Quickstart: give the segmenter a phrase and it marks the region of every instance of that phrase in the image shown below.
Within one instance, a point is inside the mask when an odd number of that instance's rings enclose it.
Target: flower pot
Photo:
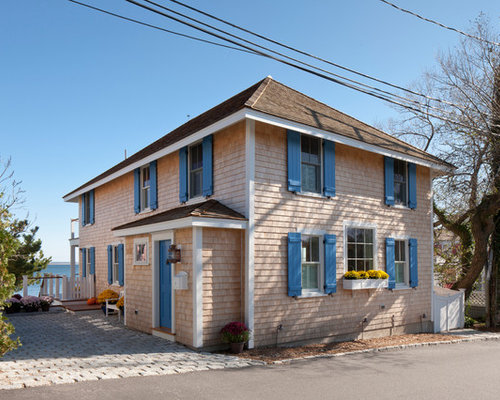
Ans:
[[[388,279],[343,279],[343,288],[349,290],[371,289],[388,288]]]
[[[242,352],[244,347],[245,342],[241,342],[237,343],[230,343],[231,352],[234,354],[238,354]]]

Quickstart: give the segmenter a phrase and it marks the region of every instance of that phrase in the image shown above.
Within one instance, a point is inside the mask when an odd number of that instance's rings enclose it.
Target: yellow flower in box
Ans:
[[[107,299],[117,299],[119,296],[119,294],[114,291],[110,289],[107,289],[102,292],[101,292],[97,298],[97,303],[102,304],[104,304],[105,303]]]
[[[368,273],[365,271],[358,271],[359,277],[359,279],[368,279],[369,277]]]
[[[121,309],[124,307],[124,296],[120,297],[116,305]]]
[[[349,271],[344,274],[344,279],[351,280],[360,279],[359,277],[359,273],[357,271],[351,270],[353,271]]]

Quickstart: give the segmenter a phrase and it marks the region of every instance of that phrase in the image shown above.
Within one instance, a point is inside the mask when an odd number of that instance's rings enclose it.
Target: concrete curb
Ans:
[[[479,335],[476,337],[468,337],[452,340],[429,342],[407,344],[360,350],[339,353],[315,355],[279,360],[266,363],[269,365],[274,365],[287,364],[304,360],[305,360],[340,357],[356,354],[371,353],[402,350],[420,347],[447,344],[453,344],[470,342],[474,342],[494,340],[500,340],[500,335],[485,335],[481,336]]]

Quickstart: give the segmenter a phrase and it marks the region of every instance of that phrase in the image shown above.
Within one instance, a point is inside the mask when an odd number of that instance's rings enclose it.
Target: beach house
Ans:
[[[268,77],[182,125],[64,196],[65,201],[79,204],[80,275],[94,275],[97,293],[109,287],[125,291],[125,325],[182,343],[194,348],[213,348],[220,344],[219,331],[228,321],[244,321],[252,331],[249,347],[316,340],[335,340],[431,330],[433,270],[432,178],[449,170],[452,165]],[[384,270],[390,278],[373,288],[342,279],[346,271]]]

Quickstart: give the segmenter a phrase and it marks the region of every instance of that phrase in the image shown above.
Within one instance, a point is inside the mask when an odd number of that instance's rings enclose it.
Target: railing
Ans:
[[[95,276],[91,274],[85,277],[77,277],[73,278],[73,283],[71,278],[64,275],[52,275],[46,274],[38,279],[42,280],[40,287],[40,296],[50,296],[60,300],[74,300],[85,299],[95,297]],[[28,295],[28,282],[30,278],[27,275],[23,275],[23,296]],[[30,279],[37,279],[37,277],[33,277]]]

